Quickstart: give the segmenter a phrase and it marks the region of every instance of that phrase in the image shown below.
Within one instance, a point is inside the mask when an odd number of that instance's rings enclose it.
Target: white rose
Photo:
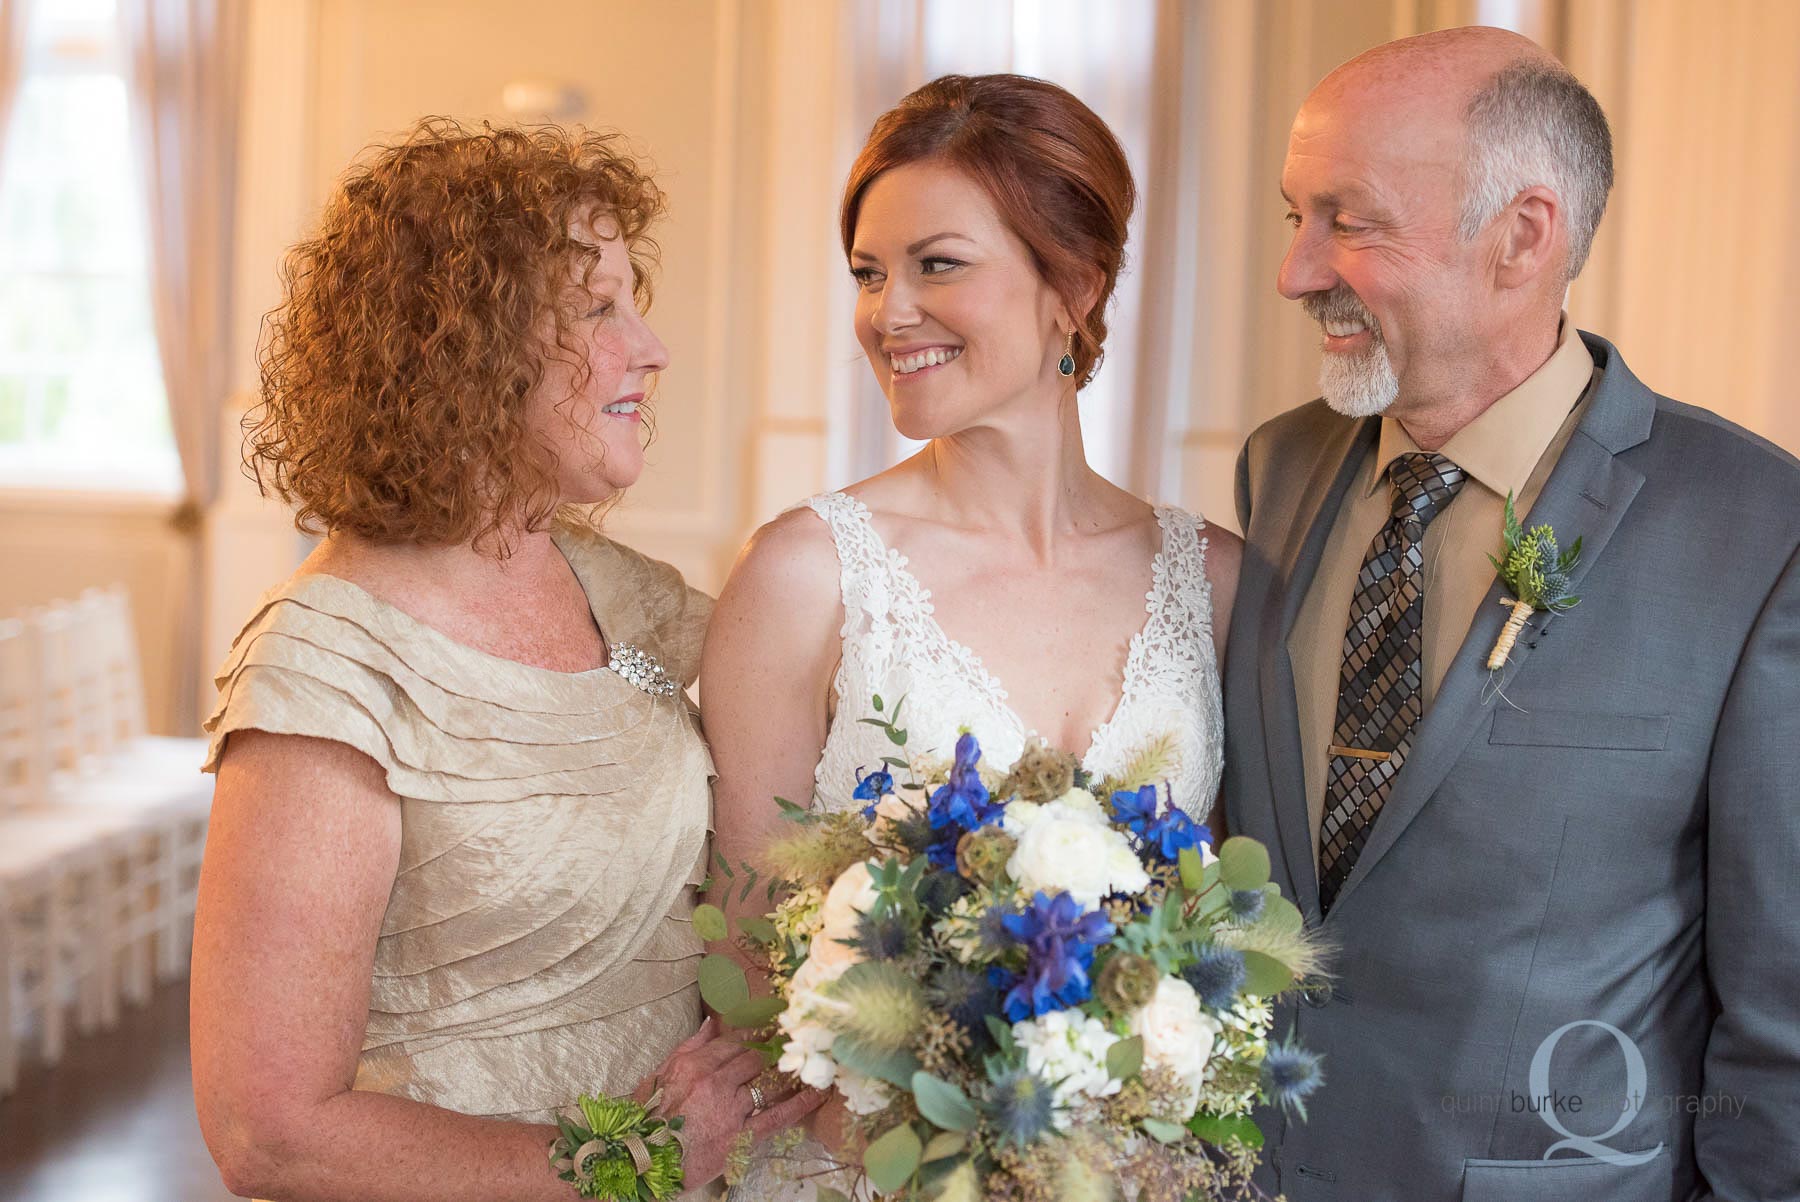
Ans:
[[[1185,1121],[1197,1104],[1215,1039],[1222,1029],[1220,1021],[1204,1011],[1194,989],[1185,980],[1170,976],[1162,979],[1150,1001],[1130,1017],[1130,1032],[1143,1039],[1145,1065],[1170,1069],[1186,1088],[1185,1113],[1173,1117]]]
[[[808,957],[824,966],[841,970],[858,961],[861,956],[847,942],[855,937],[858,916],[870,909],[878,896],[868,865],[860,862],[845,870],[832,885],[821,908],[821,929],[811,943]]]
[[[1151,880],[1125,837],[1118,830],[1053,805],[1036,816],[1018,838],[1018,844],[1007,866],[1008,875],[1027,893],[1067,891],[1083,909],[1095,909],[1105,895],[1115,892],[1136,893],[1148,888]]]
[[[1005,803],[1002,815],[1002,830],[1016,839],[1034,824],[1037,819],[1045,810],[1044,805],[1017,800],[1012,800]]]
[[[1100,824],[1107,824],[1109,820],[1098,799],[1090,791],[1076,787],[1070,789],[1052,804],[1071,814],[1083,817]]]

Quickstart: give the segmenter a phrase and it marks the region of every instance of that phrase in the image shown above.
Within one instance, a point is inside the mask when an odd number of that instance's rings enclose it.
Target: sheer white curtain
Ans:
[[[195,550],[179,642],[176,714],[184,721],[197,711],[199,696],[199,641],[204,575],[204,517],[219,490],[221,417],[230,379],[231,282],[238,123],[247,6],[239,0],[119,0],[119,16],[126,41],[133,130],[144,185],[153,312],[173,431],[180,457],[186,493],[177,521],[195,537]]]

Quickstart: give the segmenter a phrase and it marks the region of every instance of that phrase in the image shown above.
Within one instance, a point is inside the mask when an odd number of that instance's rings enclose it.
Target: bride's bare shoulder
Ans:
[[[755,619],[759,625],[813,625],[807,619],[831,617],[839,607],[839,562],[829,526],[818,513],[804,505],[780,514],[756,530],[740,552],[719,599],[714,624]]]

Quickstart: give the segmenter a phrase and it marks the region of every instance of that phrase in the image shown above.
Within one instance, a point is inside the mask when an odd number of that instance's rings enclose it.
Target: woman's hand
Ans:
[[[672,1052],[651,1080],[639,1086],[636,1097],[645,1102],[657,1088],[663,1093],[657,1111],[667,1115],[681,1115],[685,1121],[680,1134],[684,1148],[683,1164],[687,1187],[708,1183],[723,1173],[728,1152],[739,1133],[748,1126],[756,1142],[795,1124],[821,1105],[827,1095],[815,1089],[788,1090],[764,1094],[765,1109],[754,1111],[751,1084],[764,1070],[762,1055],[721,1034],[718,1019],[709,1016],[697,1032]]]

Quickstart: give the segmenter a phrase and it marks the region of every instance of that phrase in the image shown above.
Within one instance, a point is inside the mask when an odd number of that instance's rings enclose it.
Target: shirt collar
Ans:
[[[1564,313],[1556,349],[1540,369],[1457,432],[1440,449],[1441,454],[1500,497],[1521,492],[1540,458],[1591,381],[1593,363],[1576,329]],[[1376,460],[1378,469],[1368,486],[1366,496],[1385,486],[1387,468],[1401,455],[1421,450],[1398,420],[1382,417]]]

